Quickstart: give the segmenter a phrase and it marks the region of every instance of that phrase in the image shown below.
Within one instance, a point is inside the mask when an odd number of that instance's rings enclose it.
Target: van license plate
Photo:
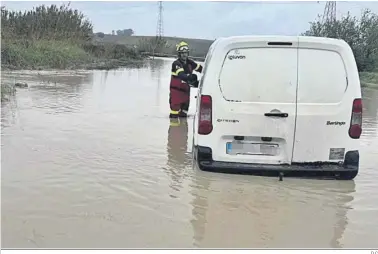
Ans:
[[[278,145],[276,144],[271,144],[251,143],[242,143],[228,142],[226,145],[226,150],[227,154],[233,155],[240,154],[261,155],[267,155],[272,156],[277,155],[278,149]]]

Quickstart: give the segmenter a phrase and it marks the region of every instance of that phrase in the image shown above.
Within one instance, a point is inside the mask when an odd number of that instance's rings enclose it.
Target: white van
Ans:
[[[285,174],[305,171],[316,172],[326,172],[339,179],[352,179],[357,175],[359,166],[359,140],[362,130],[362,106],[359,76],[353,52],[346,41],[326,38],[294,36],[239,36],[217,39],[211,46],[205,60],[203,76],[198,89],[196,112],[194,118],[193,149],[194,157],[200,169],[210,171],[240,170],[245,171],[269,171]]]

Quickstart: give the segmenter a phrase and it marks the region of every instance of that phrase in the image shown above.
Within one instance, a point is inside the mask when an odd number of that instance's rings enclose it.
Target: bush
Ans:
[[[152,37],[150,38],[144,38],[139,40],[138,46],[139,52],[147,52],[160,53],[164,53],[164,50],[167,46],[167,41],[163,38],[156,37]]]
[[[377,68],[378,62],[378,15],[373,13],[370,10],[366,9],[362,13],[362,15],[360,19],[353,17],[349,13],[340,20],[330,21],[323,23],[321,21],[321,16],[318,16],[319,20],[310,23],[310,29],[302,35],[325,37],[340,39],[345,40],[351,47],[354,53],[359,71],[371,71]]]
[[[136,50],[127,46],[128,45],[118,44],[109,44],[111,43],[103,44],[87,43],[83,45],[83,49],[87,52],[96,57],[100,58],[121,59],[127,58],[138,59],[140,58],[140,56]]]
[[[38,41],[25,43],[21,42],[3,43],[1,51],[1,57],[2,65],[12,68],[22,69],[27,68],[35,69],[38,68],[72,68],[91,60],[91,56],[80,47],[69,42],[59,41]]]
[[[79,42],[83,41],[87,41],[92,38],[93,30],[92,24],[84,18],[84,15],[77,10],[70,9],[69,4],[60,6],[59,9],[55,4],[48,7],[44,5],[34,8],[30,11],[21,12],[9,11],[3,7],[1,10],[1,33],[2,39],[9,40],[18,40],[22,39],[33,40],[67,40]]]

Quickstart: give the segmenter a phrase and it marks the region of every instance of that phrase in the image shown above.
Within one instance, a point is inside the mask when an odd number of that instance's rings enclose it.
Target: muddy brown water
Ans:
[[[85,248],[167,247],[372,247],[378,248],[378,90],[364,88],[364,130],[361,139],[361,157],[360,174],[352,181],[315,180],[287,178],[281,183],[275,178],[221,174],[202,172],[192,166],[191,145],[192,117],[178,127],[170,127],[168,116],[168,87],[171,59],[156,59],[140,69],[82,72],[18,72],[11,74],[3,73],[4,82],[25,81],[31,86],[27,89],[18,89],[16,98],[2,104],[1,164],[2,204],[2,247]],[[194,112],[194,97],[189,112]]]

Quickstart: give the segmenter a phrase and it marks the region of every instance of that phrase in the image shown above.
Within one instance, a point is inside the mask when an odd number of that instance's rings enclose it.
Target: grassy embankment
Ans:
[[[70,9],[69,6],[63,5],[59,7],[53,5],[46,7],[42,5],[24,13],[20,12],[9,11],[3,7],[1,13],[1,31],[2,47],[1,51],[2,69],[76,69],[80,68],[87,69],[109,69],[114,67],[136,63],[139,63],[142,59],[141,55],[137,52],[124,45],[97,43],[92,40],[93,34],[93,28],[91,22],[84,17],[79,11]]]
[[[90,42],[80,44],[67,40],[48,40],[24,41],[15,41],[6,39],[2,41],[2,69],[18,70],[20,69],[31,70],[54,69],[110,69],[124,66],[141,64],[143,60],[142,55],[135,51],[123,45],[103,44],[97,44]]]
[[[155,38],[152,36],[125,36],[109,35],[105,35],[104,38],[95,37],[95,41],[104,43],[117,44],[124,45],[128,47],[136,47],[141,52],[147,52],[151,53],[154,51],[158,54],[162,54],[176,56],[176,51],[175,45],[182,41],[186,41],[190,45],[191,51],[190,53],[192,57],[205,58],[209,48],[213,41],[214,40],[198,39],[189,38],[171,37],[164,37],[162,40],[161,45],[159,45],[155,48],[153,48],[154,43],[153,42]]]
[[[374,72],[361,72],[360,74],[360,78],[361,86],[363,87],[367,87],[378,88],[378,71]]]

